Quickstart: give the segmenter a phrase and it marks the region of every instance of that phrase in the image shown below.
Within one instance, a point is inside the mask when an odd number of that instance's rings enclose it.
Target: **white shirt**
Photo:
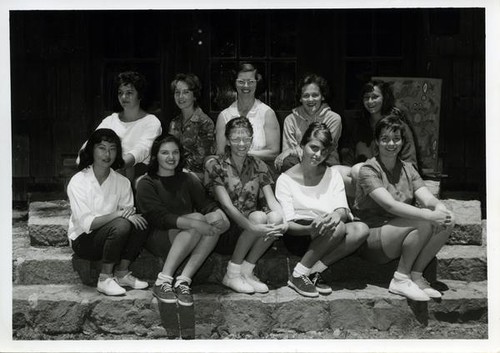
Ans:
[[[313,219],[319,216],[332,213],[336,208],[344,208],[348,209],[348,205],[346,197],[344,184],[340,173],[331,167],[329,167],[318,184],[314,186],[304,186],[285,173],[281,174],[277,180],[276,187],[276,198],[280,203],[284,212],[286,221],[290,221],[302,219]],[[293,173],[293,169],[288,171]]]
[[[118,113],[114,113],[104,119],[97,128],[108,128],[113,130],[120,137],[123,151],[123,155],[129,153],[133,155],[135,159],[135,164],[140,163],[149,164],[151,148],[155,138],[160,135],[162,131],[161,124],[156,116],[149,114],[142,118],[131,122],[124,122],[119,119]]]
[[[100,185],[95,176],[92,165],[79,172],[72,177],[68,185],[67,190],[71,208],[71,216],[69,222],[68,235],[69,239],[74,240],[83,233],[91,233],[90,227],[95,217],[106,215],[125,207],[130,207],[134,204],[132,191],[130,181],[125,177],[111,169],[109,175],[105,181]]]
[[[265,122],[265,115],[267,111],[272,110],[269,106],[257,99],[255,99],[255,102],[246,116],[252,125],[253,131],[254,132],[252,144],[250,151],[255,151],[264,149],[266,145],[266,140],[264,128]],[[240,116],[237,105],[237,100],[221,112],[221,116],[223,120],[225,125],[231,120],[235,118]]]

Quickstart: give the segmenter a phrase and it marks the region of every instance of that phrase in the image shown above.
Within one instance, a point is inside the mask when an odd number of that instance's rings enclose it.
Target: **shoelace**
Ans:
[[[321,276],[319,272],[317,272],[312,276],[315,276],[311,279],[312,284],[316,286],[316,284],[321,282]]]
[[[191,290],[189,286],[185,284],[179,284],[178,288],[180,289],[181,294],[189,295]]]
[[[300,277],[306,285],[314,285],[312,281],[310,280],[308,276],[304,275],[300,276]]]
[[[165,282],[160,285],[160,287],[161,291],[166,292],[172,292],[172,286],[170,283],[166,282]]]

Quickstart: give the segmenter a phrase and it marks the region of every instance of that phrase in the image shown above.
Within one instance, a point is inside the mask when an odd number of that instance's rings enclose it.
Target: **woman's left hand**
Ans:
[[[139,214],[133,214],[127,218],[134,226],[137,229],[143,230],[147,229],[148,224],[145,218],[141,217],[143,216]]]
[[[316,218],[313,222],[312,224],[314,228],[316,228],[319,235],[330,234],[334,232],[337,226],[340,222],[341,218],[340,214],[336,212],[332,212],[332,213],[326,215],[320,218]]]

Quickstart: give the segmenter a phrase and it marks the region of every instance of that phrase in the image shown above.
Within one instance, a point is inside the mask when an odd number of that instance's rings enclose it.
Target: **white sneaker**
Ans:
[[[130,272],[125,275],[126,276],[120,277],[115,277],[118,284],[123,287],[129,287],[135,289],[144,289],[148,287],[148,283],[144,281],[142,281],[133,276],[131,272]]]
[[[251,285],[256,293],[265,293],[269,292],[269,289],[267,285],[259,280],[253,273],[249,274],[242,274],[243,277],[246,282]]]
[[[113,296],[124,295],[127,291],[119,285],[118,284],[115,280],[115,278],[109,277],[102,281],[98,281],[97,286],[97,291],[104,294],[109,296]]]
[[[222,284],[232,289],[237,292],[242,293],[252,294],[256,292],[253,286],[246,282],[246,281],[241,274],[234,275],[230,277],[227,272],[226,273],[222,281]]]
[[[407,278],[396,278],[396,273],[390,283],[389,292],[407,297],[409,299],[416,301],[429,301],[430,297],[413,282],[409,277],[405,276]]]
[[[438,299],[442,297],[441,293],[435,289],[431,287],[429,283],[423,276],[420,276],[416,278],[412,278],[412,281],[423,291],[431,298]]]

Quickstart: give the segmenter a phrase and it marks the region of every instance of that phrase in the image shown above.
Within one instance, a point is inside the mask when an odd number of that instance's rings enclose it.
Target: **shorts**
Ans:
[[[381,235],[381,231],[382,227],[377,227],[375,228],[370,228],[368,237],[364,243],[360,246],[356,252],[360,257],[368,261],[373,262],[379,264],[384,264],[389,262],[394,259],[388,257],[385,253],[382,246]]]
[[[234,250],[239,237],[244,230],[243,228],[242,228],[234,222],[230,220],[230,224],[229,229],[225,233],[221,234],[214,250],[217,253],[223,255],[231,255]]]
[[[290,235],[287,233],[283,235],[283,239],[285,246],[290,253],[297,256],[302,257],[308,250],[312,240],[309,235],[300,236],[296,236]],[[314,221],[311,219],[306,220],[302,219],[303,220],[295,220],[294,222],[301,225],[309,225]]]

